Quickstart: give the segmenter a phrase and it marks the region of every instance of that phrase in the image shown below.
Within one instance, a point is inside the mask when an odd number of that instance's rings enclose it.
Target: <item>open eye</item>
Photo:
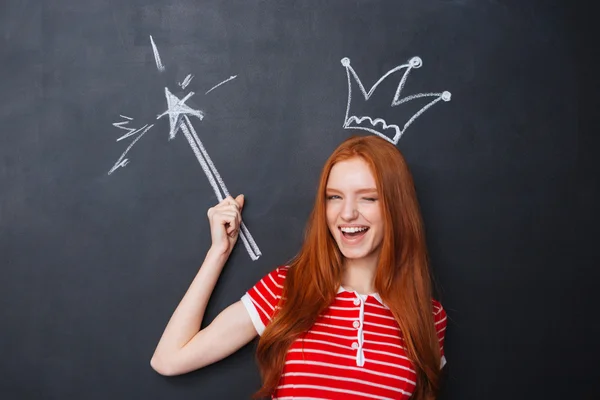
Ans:
[[[331,200],[340,199],[342,198],[338,195],[327,195],[326,198],[327,200]]]

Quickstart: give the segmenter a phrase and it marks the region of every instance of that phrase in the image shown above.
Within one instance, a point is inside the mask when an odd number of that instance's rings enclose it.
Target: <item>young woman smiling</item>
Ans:
[[[275,399],[435,399],[439,389],[441,370],[445,363],[443,348],[446,323],[446,314],[440,303],[433,299],[423,225],[412,178],[406,162],[396,147],[382,138],[354,136],[344,141],[328,159],[322,171],[314,207],[308,222],[304,243],[298,254],[288,265],[277,268],[262,279],[237,302],[227,308],[206,328],[199,330],[207,303],[221,271],[237,239],[244,199],[241,195],[234,199],[229,197],[208,211],[211,229],[212,245],[201,268],[167,325],[151,361],[152,368],[164,375],[182,374],[222,359],[260,335],[256,358],[264,382],[256,397],[270,396]]]

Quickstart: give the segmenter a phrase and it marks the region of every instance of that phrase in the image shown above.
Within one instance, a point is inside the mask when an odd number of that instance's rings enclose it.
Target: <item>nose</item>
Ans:
[[[356,219],[358,216],[358,211],[355,202],[354,202],[350,200],[345,200],[340,215],[342,219],[346,221],[350,221]]]

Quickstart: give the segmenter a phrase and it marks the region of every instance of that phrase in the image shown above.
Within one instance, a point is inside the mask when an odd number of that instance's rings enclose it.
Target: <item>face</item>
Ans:
[[[328,227],[344,257],[348,260],[370,262],[376,263],[379,254],[383,236],[383,219],[379,195],[376,188],[376,181],[367,163],[362,158],[356,157],[333,164],[326,186],[326,210]]]

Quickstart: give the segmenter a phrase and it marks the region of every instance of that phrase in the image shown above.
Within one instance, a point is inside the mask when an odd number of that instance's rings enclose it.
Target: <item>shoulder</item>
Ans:
[[[276,286],[282,288],[286,278],[289,266],[280,266],[273,270],[264,277],[263,280],[267,280],[271,284]]]
[[[441,303],[437,300],[436,299],[432,299],[433,314],[435,315],[441,312],[443,312],[443,307]]]
[[[287,274],[289,266],[279,266],[268,273],[261,278],[250,291],[252,293],[253,291],[264,292],[270,294],[272,298],[280,297]]]
[[[283,281],[287,275],[288,269],[289,271],[289,266],[285,265],[284,265],[277,267],[272,273],[277,275],[277,277]]]
[[[275,313],[279,308],[279,304],[282,298],[284,281],[287,274],[287,267],[282,266],[273,270],[267,274],[258,282],[244,294],[241,300],[248,312],[259,335],[261,335],[267,325],[271,320]]]
[[[437,300],[436,299],[432,299],[432,310],[434,318],[434,322],[437,324],[445,323],[447,319],[446,311],[445,310],[441,303]]]

